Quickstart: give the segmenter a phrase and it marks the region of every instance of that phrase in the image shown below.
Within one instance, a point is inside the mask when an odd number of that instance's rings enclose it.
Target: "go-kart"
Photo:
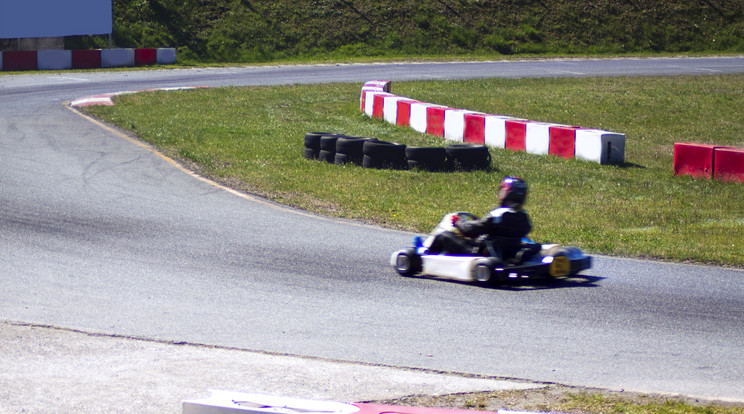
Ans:
[[[448,213],[424,241],[418,235],[414,240],[414,245],[394,252],[389,262],[401,276],[425,276],[477,283],[482,285],[501,284],[522,279],[546,278],[551,279],[573,276],[591,267],[591,257],[583,253],[579,248],[554,244],[541,244],[525,238],[517,241],[519,247],[516,254],[505,257],[500,247],[508,241],[482,237],[473,241],[476,248],[472,255],[428,254],[427,250],[436,235],[445,231],[460,232],[453,225],[453,215],[457,215],[461,221],[478,219],[468,212]]]

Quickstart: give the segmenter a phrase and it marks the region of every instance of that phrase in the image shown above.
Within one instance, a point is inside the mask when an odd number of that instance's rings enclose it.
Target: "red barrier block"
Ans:
[[[400,100],[396,102],[397,106],[397,111],[396,124],[400,126],[406,127],[410,127],[411,108],[411,104],[419,101],[411,100]]]
[[[372,116],[375,118],[383,119],[384,115],[384,99],[386,96],[390,96],[390,94],[375,94],[373,100],[373,109]]]
[[[470,143],[482,145],[485,143],[485,115],[479,114],[470,114],[466,113],[464,116],[464,126],[463,141],[466,143]]]
[[[687,143],[675,143],[674,148],[674,164],[673,166],[675,175],[689,175],[698,178],[712,178],[714,170],[714,152],[716,148],[721,148],[714,145]]]
[[[744,149],[734,148],[716,148],[714,151],[714,177],[719,180],[726,181],[739,181],[744,182]]]
[[[526,151],[526,126],[529,121],[506,120],[505,125],[505,148],[516,151]]]
[[[551,126],[549,129],[550,138],[549,149],[549,154],[568,159],[574,158],[575,152],[576,131],[579,127],[563,126]]]
[[[151,48],[135,48],[135,66],[155,65],[157,62],[157,49]]]
[[[90,69],[101,68],[101,49],[96,49],[94,50],[72,50],[72,69]]]
[[[6,51],[2,53],[2,62],[3,64],[2,69],[5,71],[13,71],[36,70],[38,69],[37,60],[37,51]]]
[[[427,108],[427,127],[426,132],[429,134],[441,137],[444,137],[444,130],[445,112],[448,108],[444,107],[433,106]]]

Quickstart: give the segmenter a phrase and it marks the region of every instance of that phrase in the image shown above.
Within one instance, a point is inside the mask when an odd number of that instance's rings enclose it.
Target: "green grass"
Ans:
[[[501,410],[548,413],[599,414],[624,413],[629,414],[744,414],[744,404],[721,401],[708,401],[689,397],[594,389],[590,388],[584,389],[554,385],[524,390],[512,390],[463,394],[450,394],[431,396],[410,396],[392,400],[374,401],[379,404],[421,407],[431,407],[495,412]]]
[[[703,405],[693,405],[686,402],[672,399],[661,401],[657,398],[642,397],[637,401],[614,396],[605,396],[601,394],[589,393],[568,394],[558,405],[550,408],[556,412],[578,413],[613,413],[636,414],[739,414],[744,413],[744,406],[729,406],[713,404]]]
[[[129,130],[199,172],[238,189],[315,212],[427,233],[447,211],[466,210],[480,215],[494,207],[498,182],[505,175],[522,175],[531,186],[527,206],[533,221],[533,239],[581,246],[591,253],[744,266],[744,184],[675,177],[672,170],[674,142],[712,143],[744,148],[744,75],[719,76],[648,77],[488,80],[394,83],[393,93],[435,103],[530,119],[605,129],[626,134],[626,165],[605,167],[594,163],[492,149],[494,170],[487,172],[430,173],[419,171],[370,170],[355,166],[340,166],[305,160],[301,155],[306,131],[326,131],[373,137],[415,145],[446,145],[443,140],[361,115],[358,108],[360,84],[341,84],[213,89],[175,92],[157,92],[120,96],[113,107],[95,107],[88,110],[94,115]]]

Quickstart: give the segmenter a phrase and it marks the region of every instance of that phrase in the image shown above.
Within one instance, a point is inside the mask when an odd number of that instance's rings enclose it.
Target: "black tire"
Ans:
[[[305,147],[320,150],[320,140],[321,136],[332,135],[331,133],[323,132],[309,132],[305,134]]]
[[[363,145],[363,166],[367,168],[377,168],[406,169],[408,166],[405,153],[406,146],[402,144],[379,141],[365,141]]]
[[[492,283],[493,275],[493,270],[485,263],[478,263],[474,268],[473,272],[473,276],[476,282],[477,283],[483,285],[488,285]]]
[[[505,281],[503,272],[497,270],[501,267],[501,263],[498,259],[492,258],[484,258],[477,261],[473,268],[473,278],[477,284],[485,286],[501,283]]]
[[[414,276],[421,271],[421,257],[416,252],[415,248],[408,248],[399,252],[396,257],[395,269],[401,276],[408,277]]]
[[[321,136],[326,135],[330,135],[329,133],[319,132],[309,132],[305,134],[304,145],[304,158],[309,159],[319,159],[320,144],[320,140]]]
[[[409,168],[418,168],[432,172],[445,170],[446,166],[446,149],[442,147],[407,147],[405,152]]]
[[[304,150],[303,154],[304,158],[311,160],[318,159],[319,155],[319,151],[317,151],[311,148],[304,148]]]
[[[358,165],[363,165],[363,146],[366,141],[378,141],[374,138],[358,137],[340,137],[336,143],[336,164],[352,163]],[[338,155],[344,155],[341,157]]]
[[[362,167],[365,168],[376,168],[375,165],[374,160],[370,157],[366,155],[364,155],[363,158]]]
[[[336,146],[337,141],[340,137],[337,135],[324,135],[320,137],[319,160],[324,162],[333,163],[335,162]]]
[[[350,162],[349,161],[347,154],[337,152],[334,157],[334,163],[338,165],[344,165]]]
[[[450,170],[461,170],[465,171],[482,170],[486,170],[490,169],[491,163],[491,156],[487,146],[481,145],[458,144],[446,147],[447,159],[447,168]]]

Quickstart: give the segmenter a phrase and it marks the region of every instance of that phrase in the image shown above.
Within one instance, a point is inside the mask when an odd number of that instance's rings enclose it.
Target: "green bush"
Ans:
[[[525,53],[562,53],[723,52],[744,52],[744,2],[674,0],[662,2],[647,0],[617,2],[612,0],[536,2],[532,0],[419,2],[412,0],[383,0],[372,2],[357,0],[231,0],[114,0],[113,42],[119,47],[178,47],[187,52],[183,59],[209,61],[262,61],[285,57],[307,57],[333,55],[354,57],[384,54],[426,54],[483,52],[504,54]],[[105,47],[109,39],[100,37],[75,37],[67,41],[76,47]]]

